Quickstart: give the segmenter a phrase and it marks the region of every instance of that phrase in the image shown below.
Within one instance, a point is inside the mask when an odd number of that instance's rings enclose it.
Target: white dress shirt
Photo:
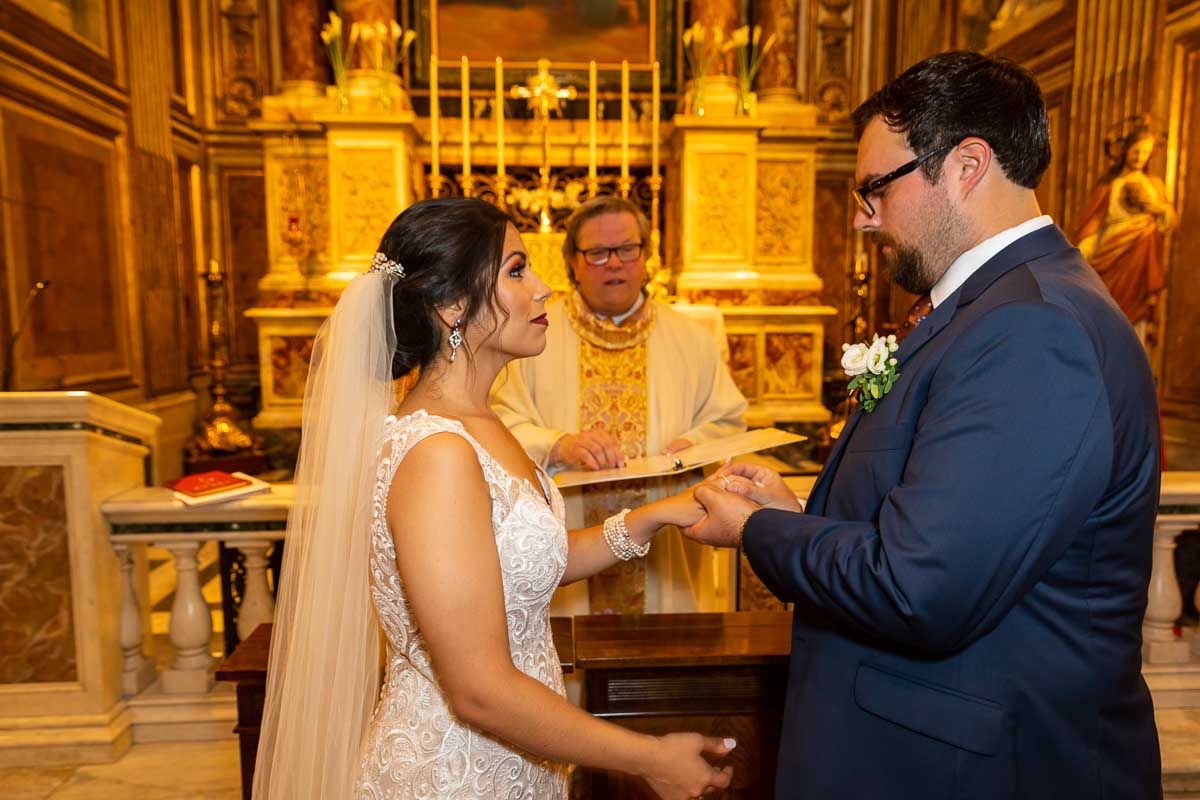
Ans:
[[[950,266],[929,292],[934,309],[962,286],[973,273],[1004,248],[1026,235],[1054,223],[1050,215],[1041,215],[1009,228],[987,239],[961,254]]]

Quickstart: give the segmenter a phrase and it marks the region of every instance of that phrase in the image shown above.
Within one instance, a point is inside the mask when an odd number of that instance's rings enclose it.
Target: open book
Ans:
[[[723,461],[728,458],[796,442],[803,441],[806,437],[774,428],[762,428],[748,431],[695,445],[672,456],[657,455],[627,460],[625,467],[602,470],[563,470],[554,475],[555,483],[561,488],[604,482],[608,482],[667,475]]]

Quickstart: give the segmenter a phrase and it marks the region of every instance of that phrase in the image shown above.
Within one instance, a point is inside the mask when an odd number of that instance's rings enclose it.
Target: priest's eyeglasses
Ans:
[[[599,247],[582,250],[586,262],[593,266],[602,266],[608,263],[612,254],[616,254],[620,261],[626,263],[635,261],[642,254],[642,242],[638,242],[619,245],[615,247]]]
[[[877,212],[870,201],[870,196],[886,185],[914,171],[927,161],[936,156],[947,152],[958,145],[954,143],[941,147],[917,157],[883,176],[868,182],[854,189],[852,194],[859,207],[870,217],[874,217]]]

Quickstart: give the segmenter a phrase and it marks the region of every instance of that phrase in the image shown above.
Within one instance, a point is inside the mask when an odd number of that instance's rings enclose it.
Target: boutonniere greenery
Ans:
[[[865,412],[872,412],[876,404],[891,390],[899,376],[897,369],[897,359],[892,356],[898,348],[897,338],[893,335],[882,338],[875,334],[870,344],[863,342],[854,344],[846,343],[842,346],[843,354],[841,365],[847,376],[851,378],[847,387],[849,396],[859,402]]]

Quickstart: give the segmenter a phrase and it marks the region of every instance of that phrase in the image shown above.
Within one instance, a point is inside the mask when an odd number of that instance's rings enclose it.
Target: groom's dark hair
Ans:
[[[868,98],[852,114],[857,139],[870,121],[878,116],[891,130],[905,134],[908,146],[916,156],[950,147],[973,135],[987,141],[1008,180],[1028,189],[1035,189],[1051,160],[1048,120],[1041,91],[1032,73],[1014,62],[969,51],[952,51],[935,55],[914,65]],[[931,183],[940,177],[943,159],[932,158],[920,167]]]

